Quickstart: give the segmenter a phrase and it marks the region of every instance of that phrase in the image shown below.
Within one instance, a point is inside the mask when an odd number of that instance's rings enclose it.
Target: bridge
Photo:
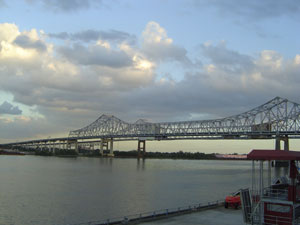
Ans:
[[[112,115],[102,115],[97,120],[85,127],[70,132],[68,137],[43,139],[4,144],[7,146],[21,146],[33,148],[40,148],[41,146],[56,147],[64,149],[75,149],[77,152],[79,147],[93,149],[98,145],[102,155],[105,149],[109,151],[108,156],[113,156],[113,142],[120,141],[138,140],[138,154],[144,156],[146,149],[146,141],[163,140],[203,139],[275,139],[275,149],[281,149],[281,141],[284,141],[284,150],[289,150],[289,138],[300,138],[300,104],[278,97],[276,97],[268,102],[246,112],[236,115],[213,120],[198,120],[190,121],[168,122],[153,123],[140,119],[133,123],[126,122]]]

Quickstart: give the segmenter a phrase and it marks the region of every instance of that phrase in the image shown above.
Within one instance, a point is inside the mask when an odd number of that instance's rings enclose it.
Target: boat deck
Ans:
[[[143,222],[138,224],[143,225],[183,225],[181,224],[190,225],[200,225],[198,224],[205,225],[240,225],[244,224],[243,219],[242,213],[241,209],[237,210],[229,208],[230,209],[226,209],[223,207],[219,207],[217,208],[211,209],[184,215],[171,217],[169,218],[154,221],[148,222]]]

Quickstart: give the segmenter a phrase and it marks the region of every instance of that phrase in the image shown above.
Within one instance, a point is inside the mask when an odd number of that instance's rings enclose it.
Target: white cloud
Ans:
[[[147,24],[145,29],[142,34],[143,40],[142,46],[142,50],[145,54],[146,56],[150,57],[153,61],[168,60],[175,60],[181,62],[186,62],[189,60],[186,56],[187,52],[185,49],[174,44],[172,39],[167,36],[167,34],[166,30],[157,23],[153,21],[152,21]]]
[[[3,41],[12,42],[20,33],[17,26],[15,24],[3,23],[1,24],[0,25],[0,36],[1,44]]]

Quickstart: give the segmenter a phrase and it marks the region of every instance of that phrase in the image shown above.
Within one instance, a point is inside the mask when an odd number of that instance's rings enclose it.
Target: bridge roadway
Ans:
[[[278,97],[277,97],[262,105],[243,113],[237,115],[214,120],[181,121],[177,122],[171,122],[153,123],[140,119],[133,123],[123,121],[112,115],[102,115],[95,121],[86,127],[76,130],[70,132],[68,137],[41,139],[10,143],[0,145],[0,147],[11,146],[18,146],[41,149],[47,147],[50,149],[58,148],[63,149],[73,149],[77,151],[79,147],[89,149],[94,149],[98,146],[102,155],[105,149],[110,152],[107,156],[113,156],[113,142],[118,141],[123,141],[138,140],[138,149],[139,155],[144,156],[146,149],[146,141],[197,139],[215,140],[220,139],[275,139],[275,149],[281,149],[280,142],[283,141],[285,150],[289,149],[288,138],[300,138],[300,104]]]

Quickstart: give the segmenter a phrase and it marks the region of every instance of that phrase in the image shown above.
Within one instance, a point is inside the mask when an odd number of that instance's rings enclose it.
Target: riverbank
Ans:
[[[204,160],[246,160],[247,156],[244,154],[239,154],[235,153],[231,154],[209,153],[197,152],[185,152],[181,151],[177,152],[161,152],[158,151],[154,152],[146,152],[144,158],[163,159],[181,159]],[[39,149],[34,149],[18,147],[13,151],[16,151],[33,154],[43,156],[60,156],[64,157],[68,156],[77,157],[75,156],[96,157],[106,157],[102,156],[99,149],[94,150],[90,150],[84,149],[79,148],[77,153],[74,149],[60,149],[56,148],[52,149],[45,148]],[[138,151],[134,150],[128,151],[124,151],[116,150],[113,152],[115,158],[138,158]],[[104,155],[109,154],[109,151],[104,151]],[[6,150],[10,151],[13,149],[8,149]]]

